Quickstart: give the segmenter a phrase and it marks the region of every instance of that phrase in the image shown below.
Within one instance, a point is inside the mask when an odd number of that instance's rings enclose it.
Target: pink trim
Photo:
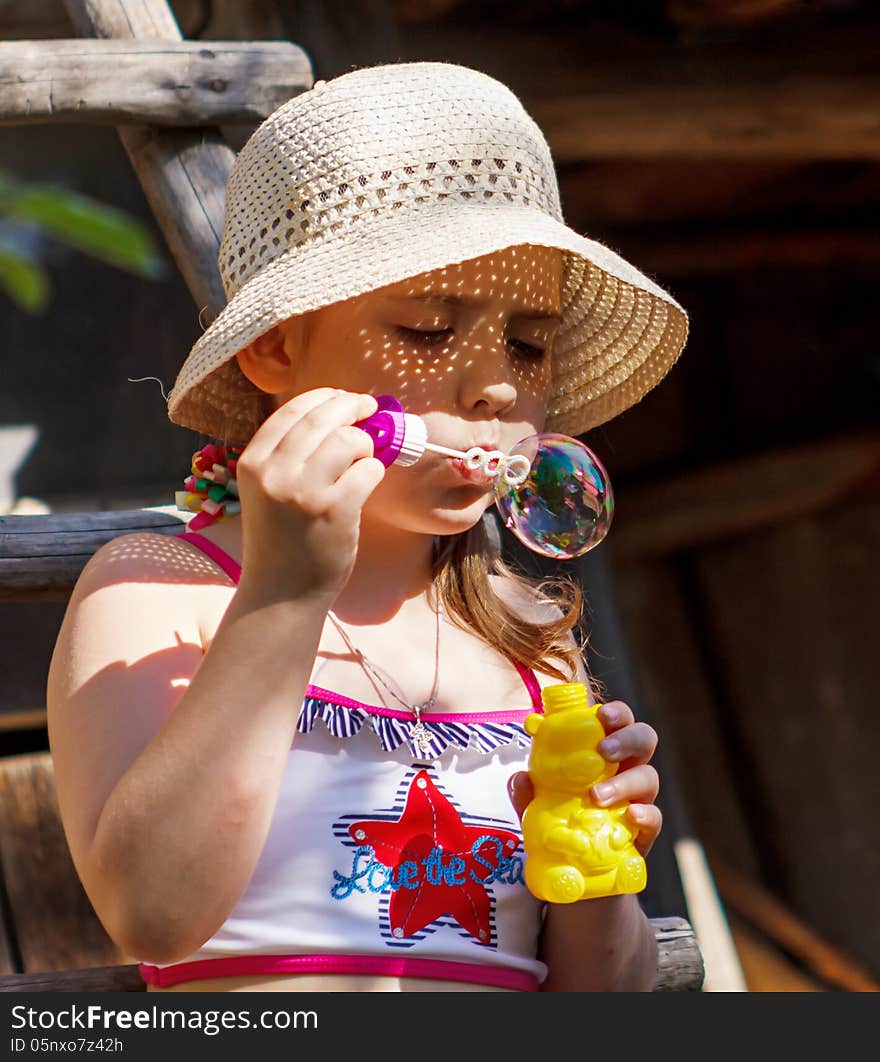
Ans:
[[[175,536],[184,539],[207,555],[218,564],[235,584],[239,582],[241,574],[241,567],[228,553],[209,539],[197,532],[188,531]],[[348,706],[360,708],[374,714],[403,719],[411,719],[411,715],[354,701],[315,687],[308,687],[307,696],[314,696]],[[521,676],[529,693],[534,710],[543,712],[542,699],[539,684],[533,670],[516,661],[511,661]],[[432,720],[466,723],[480,722],[484,715],[490,715],[497,720],[506,713],[471,713],[446,716],[432,715]],[[511,718],[517,721],[530,712],[513,712]],[[319,692],[310,693],[313,688]]]
[[[213,542],[199,533],[189,531],[175,536],[190,542],[195,547],[202,551],[218,564],[236,585],[239,581],[241,574],[241,568],[232,557]]]
[[[166,987],[186,981],[227,976],[262,974],[292,974],[316,972],[327,974],[369,974],[386,976],[428,978],[489,985],[523,991],[538,991],[539,982],[537,976],[521,971],[487,965],[410,957],[333,954],[320,955],[256,955],[218,958],[179,963],[164,967],[140,963],[139,969],[144,982],[160,987]]]
[[[470,713],[427,713],[422,717],[426,722],[470,724],[489,722],[521,722],[532,713],[532,709],[505,709],[501,710]],[[325,701],[345,707],[359,709],[369,714],[410,722],[414,719],[413,713],[364,703],[317,686],[309,685],[305,693],[306,697]]]

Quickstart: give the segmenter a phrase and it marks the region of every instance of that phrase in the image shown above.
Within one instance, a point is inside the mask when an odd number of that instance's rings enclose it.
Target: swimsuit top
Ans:
[[[536,957],[543,907],[525,887],[521,828],[506,789],[511,774],[527,767],[530,739],[521,724],[532,711],[542,711],[540,689],[534,672],[517,664],[531,698],[531,706],[518,710],[426,715],[421,718],[430,738],[430,754],[413,740],[413,714],[355,701],[312,684],[307,688],[269,831],[250,881],[222,927],[194,953],[173,964],[138,963],[144,981],[161,987],[213,976],[315,972],[425,977],[535,991],[548,970]],[[211,541],[190,531],[180,536],[209,555],[237,582],[240,566]]]

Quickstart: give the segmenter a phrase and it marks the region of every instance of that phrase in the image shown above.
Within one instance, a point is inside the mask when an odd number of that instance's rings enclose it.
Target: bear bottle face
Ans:
[[[538,784],[573,793],[580,793],[601,777],[608,766],[595,748],[605,735],[593,709],[567,711],[543,717],[534,732],[529,768]]]

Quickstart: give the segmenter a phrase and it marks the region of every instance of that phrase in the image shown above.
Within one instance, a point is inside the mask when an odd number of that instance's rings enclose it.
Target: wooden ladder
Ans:
[[[0,121],[7,123],[76,121],[114,123],[182,276],[203,316],[214,317],[226,302],[216,263],[224,211],[225,184],[235,154],[217,127],[225,123],[261,121],[281,103],[312,85],[312,64],[304,50],[291,42],[208,42],[184,40],[166,0],[64,0],[71,20],[83,39],[0,43],[0,67],[14,74],[0,89]],[[70,857],[57,807],[50,752],[0,757],[0,914],[0,970],[0,991],[146,991],[137,968],[108,937],[83,890]],[[65,601],[89,558],[106,541],[135,531],[177,534],[188,517],[170,507],[60,515],[0,517],[0,601]],[[704,972],[699,944],[687,919],[652,918],[660,958],[655,991],[700,991]],[[57,74],[47,84],[45,69]]]

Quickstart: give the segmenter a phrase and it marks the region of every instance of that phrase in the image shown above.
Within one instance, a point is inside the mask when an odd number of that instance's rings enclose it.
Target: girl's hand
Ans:
[[[657,733],[647,723],[635,722],[631,709],[621,701],[607,701],[596,713],[607,734],[597,748],[605,759],[619,764],[618,772],[611,778],[590,788],[589,795],[601,808],[629,803],[627,814],[637,833],[633,844],[643,856],[647,855],[662,828],[662,813],[654,803],[659,791],[659,779],[656,769],[649,764],[658,743]],[[533,796],[533,787],[527,772],[519,772],[510,779],[509,786],[511,800],[520,818]]]
[[[647,855],[662,828],[662,813],[655,803],[659,790],[659,775],[650,762],[658,744],[658,736],[651,726],[643,722],[636,722],[630,708],[623,701],[608,701],[602,705],[597,714],[608,736],[596,747],[605,759],[619,764],[618,772],[611,778],[592,787],[589,795],[599,806],[607,807],[629,802],[627,815],[638,832],[633,844],[643,856]]]
[[[257,430],[238,461],[237,476],[241,501],[243,546],[242,586],[271,597],[317,596],[330,606],[350,576],[356,557],[362,506],[384,476],[385,468],[373,455],[373,442],[367,433],[352,425],[377,411],[374,397],[321,387],[296,396],[275,411]]]

